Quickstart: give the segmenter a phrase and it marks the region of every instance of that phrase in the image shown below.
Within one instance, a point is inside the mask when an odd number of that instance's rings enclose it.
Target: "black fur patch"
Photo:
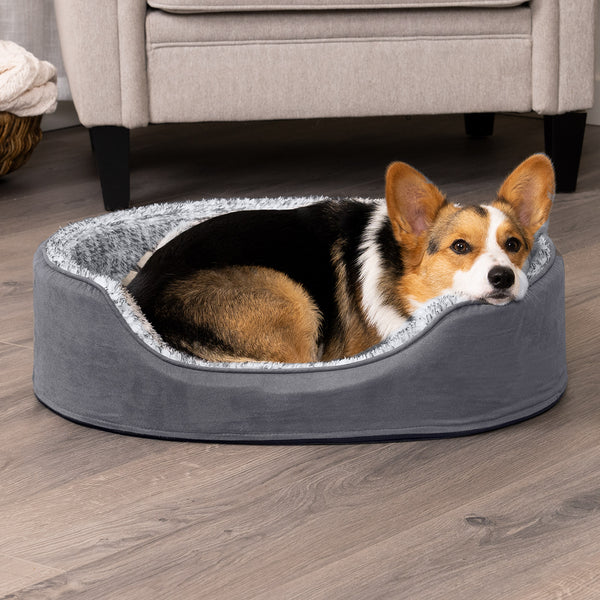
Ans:
[[[383,225],[377,234],[376,242],[382,261],[383,268],[395,279],[399,279],[403,275],[404,269],[401,253],[401,249],[394,235],[392,225],[389,219],[385,219]]]
[[[432,255],[438,252],[439,250],[439,241],[436,237],[432,237],[429,241],[427,248],[427,254]]]
[[[441,231],[437,229],[434,234],[430,238],[426,250],[427,254],[432,255],[436,253],[440,250],[440,240],[444,235],[446,231],[452,228],[455,219],[459,213],[453,213],[448,217],[448,221]]]
[[[363,235],[370,216],[374,210],[374,206],[365,203],[353,202],[340,205],[332,205],[332,210],[335,215],[335,220],[339,225],[337,243],[342,253],[342,257],[346,268],[348,290],[356,301],[359,287],[360,271],[359,265],[360,247],[363,241]]]
[[[195,343],[199,343],[203,348],[221,355],[229,355],[234,356],[239,352],[239,348],[234,348],[231,344],[227,342],[212,328],[200,325],[194,325],[194,327],[190,327],[189,323],[181,323],[175,324],[171,321],[173,327],[164,334],[165,340],[174,347],[184,351],[191,352]],[[169,327],[163,322],[162,327]]]
[[[483,218],[487,218],[488,214],[487,210],[483,207],[479,205],[474,205],[469,207],[465,210],[470,210],[474,211],[477,215]]]

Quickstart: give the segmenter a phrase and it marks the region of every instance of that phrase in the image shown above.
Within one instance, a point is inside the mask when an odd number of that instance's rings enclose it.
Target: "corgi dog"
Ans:
[[[529,284],[522,268],[531,249],[535,233],[549,217],[555,182],[553,167],[546,155],[536,154],[524,161],[507,177],[492,203],[465,207],[449,202],[433,183],[409,165],[397,161],[387,168],[384,200],[372,202],[354,200],[324,201],[296,209],[239,211],[218,216],[191,227],[155,250],[127,288],[157,333],[171,346],[209,361],[266,361],[304,363],[352,356],[376,344],[400,328],[421,305],[441,294],[453,293],[465,298],[497,305],[524,298]]]

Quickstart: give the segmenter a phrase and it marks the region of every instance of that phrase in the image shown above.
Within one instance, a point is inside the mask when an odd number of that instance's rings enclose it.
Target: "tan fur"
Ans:
[[[510,218],[500,226],[497,233],[497,242],[502,248],[509,238],[514,237],[524,242],[519,251],[508,255],[515,266],[522,268],[533,244],[533,236],[528,231],[523,229],[512,217],[509,211],[504,211]]]
[[[454,275],[457,270],[469,270],[485,245],[489,221],[473,212],[466,211],[458,214],[458,209],[453,206],[446,206],[440,214],[431,234],[438,244],[441,251],[431,254],[425,253],[420,264],[410,266],[406,276],[399,283],[397,290],[399,295],[404,298],[411,298],[418,302],[424,302],[439,295],[445,290],[451,287]],[[449,248],[455,239],[464,239],[469,241],[473,251],[465,255],[458,255]],[[452,227],[447,227],[450,222]]]
[[[419,264],[423,256],[428,231],[434,222],[440,210],[446,203],[444,195],[420,173],[405,163],[395,162],[390,165],[386,174],[386,203],[394,234],[403,250],[403,257],[405,264],[412,265]]]
[[[388,168],[386,176],[386,203],[394,234],[403,250],[403,259],[405,274],[402,280],[384,283],[384,287],[388,289],[388,294],[398,304],[404,314],[409,314],[413,311],[408,298],[415,298],[420,302],[437,296],[440,290],[447,286],[448,277],[452,277],[452,271],[444,271],[444,265],[440,263],[438,268],[434,261],[430,267],[426,252],[426,245],[431,227],[440,220],[442,214],[448,215],[455,209],[447,204],[444,195],[420,173],[405,163],[395,162]]]
[[[254,360],[284,362],[312,362],[318,359],[317,341],[321,318],[317,307],[303,288],[285,275],[272,269],[257,267],[228,267],[223,269],[198,271],[188,279],[179,281],[169,286],[165,294],[165,303],[171,308],[182,311],[191,322],[218,332],[221,339],[237,352],[230,354],[207,346],[198,341],[186,350],[202,358],[215,361],[241,361]]]
[[[502,209],[503,204],[508,203],[513,211],[518,222],[524,227],[531,239],[535,233],[548,218],[552,204],[552,200],[555,190],[555,177],[553,167],[549,158],[542,154],[536,154],[523,161],[505,180],[498,193],[498,200],[494,205]]]

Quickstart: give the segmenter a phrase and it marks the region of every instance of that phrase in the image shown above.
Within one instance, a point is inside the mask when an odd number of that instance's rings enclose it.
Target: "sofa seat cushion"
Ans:
[[[466,112],[531,111],[531,13],[528,6],[498,10],[468,9],[385,11],[326,11],[180,15],[148,10],[146,28],[150,122],[228,121]]]
[[[357,10],[387,9],[468,7],[473,8],[508,7],[526,4],[523,0],[148,0],[148,6],[172,13],[188,14],[193,13],[232,12],[290,11],[346,9]]]
[[[351,39],[398,39],[449,36],[529,36],[531,32],[531,16],[529,8],[517,7],[500,11],[480,9],[453,9],[448,19],[448,11],[440,9],[395,11],[391,10],[371,11],[314,11],[282,13],[269,13],[174,15],[155,10],[147,12],[146,39],[149,48],[156,49],[164,46],[208,43],[258,41],[286,41]]]

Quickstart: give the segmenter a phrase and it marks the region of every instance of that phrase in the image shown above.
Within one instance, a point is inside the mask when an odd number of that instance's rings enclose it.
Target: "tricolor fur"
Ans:
[[[447,202],[442,193],[418,171],[403,163],[392,163],[386,174],[386,201],[368,203],[357,201],[327,201],[292,210],[266,210],[229,213],[198,224],[158,247],[128,287],[156,331],[172,346],[210,361],[241,361],[309,362],[347,357],[367,349],[400,328],[419,306],[440,294],[451,293],[497,305],[524,298],[528,283],[522,268],[533,245],[534,235],[549,216],[554,188],[554,173],[548,157],[534,154],[509,175],[492,204],[462,207]]]

